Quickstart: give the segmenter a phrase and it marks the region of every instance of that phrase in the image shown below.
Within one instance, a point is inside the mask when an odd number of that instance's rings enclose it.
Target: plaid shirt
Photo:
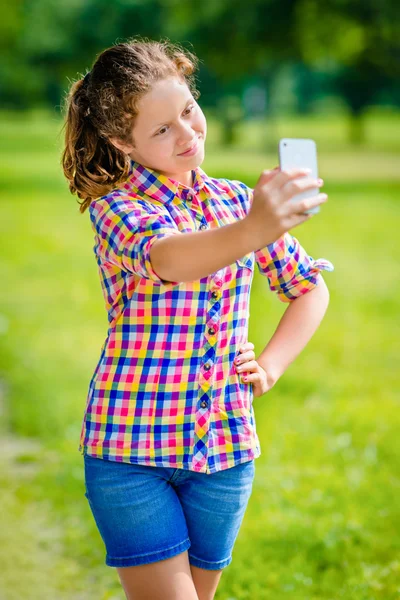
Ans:
[[[261,453],[254,415],[252,385],[243,381],[233,365],[239,349],[248,339],[249,303],[255,263],[281,301],[289,302],[317,286],[319,270],[333,271],[333,265],[325,259],[314,260],[289,233],[256,252],[250,252],[229,265],[199,280],[180,282],[162,281],[153,269],[150,260],[150,248],[158,238],[227,225],[245,217],[251,205],[253,190],[240,181],[211,178],[199,167],[193,171],[193,189],[131,160],[129,176],[123,185],[91,203],[89,210],[95,237],[94,247],[109,323],[108,331],[89,387],[79,446],[80,453],[105,459],[146,465],[179,468],[210,474],[258,457]]]

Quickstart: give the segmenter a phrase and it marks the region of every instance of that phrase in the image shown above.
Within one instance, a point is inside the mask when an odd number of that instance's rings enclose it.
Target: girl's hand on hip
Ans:
[[[255,398],[261,396],[270,390],[276,383],[275,379],[262,368],[255,359],[254,346],[251,342],[247,342],[242,347],[239,354],[234,360],[236,370],[241,377],[244,383],[251,383],[253,386],[253,394]]]

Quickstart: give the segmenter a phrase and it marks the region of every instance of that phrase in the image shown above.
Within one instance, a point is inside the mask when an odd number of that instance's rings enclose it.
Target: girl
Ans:
[[[256,459],[261,454],[252,401],[272,388],[294,356],[285,334],[255,361],[254,345],[247,342],[250,290],[256,264],[282,302],[291,302],[315,288],[313,308],[297,305],[303,329],[296,344],[303,343],[313,310],[320,320],[327,304],[326,286],[319,271],[334,269],[329,260],[313,260],[287,230],[311,218],[305,211],[327,200],[326,193],[297,203],[289,202],[296,193],[322,185],[303,170],[263,172],[254,190],[239,181],[209,177],[202,169],[207,126],[193,81],[198,58],[175,43],[136,38],[103,50],[85,77],[73,83],[68,96],[62,164],[71,191],[81,199],[80,212],[89,211],[95,238],[94,249],[108,316],[108,332],[89,387],[79,446],[84,459],[86,496],[106,549],[106,564],[116,568],[128,599],[212,600],[222,572],[232,561],[232,552],[252,490]]]

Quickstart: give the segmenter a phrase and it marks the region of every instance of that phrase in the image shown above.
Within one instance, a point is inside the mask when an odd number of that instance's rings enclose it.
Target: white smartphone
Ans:
[[[279,162],[281,170],[295,167],[306,168],[310,168],[312,172],[309,174],[313,178],[318,178],[317,153],[316,145],[315,141],[311,139],[291,138],[282,138],[279,142]],[[303,192],[299,193],[290,200],[297,202],[302,199],[314,196],[320,193],[319,188],[313,188]],[[306,214],[314,214],[320,212],[320,205],[303,212]]]

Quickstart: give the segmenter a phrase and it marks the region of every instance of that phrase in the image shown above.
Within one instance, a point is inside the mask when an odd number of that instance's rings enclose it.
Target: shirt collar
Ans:
[[[196,194],[204,187],[207,177],[206,173],[199,166],[192,171],[194,184],[191,188],[180,182],[174,180],[149,167],[145,167],[131,158],[130,165],[129,175],[124,187],[131,186],[136,188],[147,195],[155,199],[164,203],[169,202],[178,194],[178,190],[193,190]]]

